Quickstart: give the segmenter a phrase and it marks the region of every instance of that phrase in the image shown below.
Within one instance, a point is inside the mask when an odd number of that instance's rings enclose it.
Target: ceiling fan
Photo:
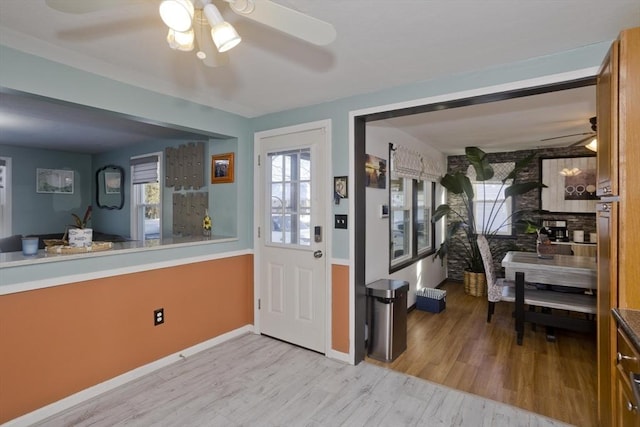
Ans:
[[[233,26],[225,20],[212,0],[161,0],[159,7],[160,17],[169,28],[167,42],[172,49],[186,51],[196,50],[196,55],[208,66],[216,66],[226,62],[226,57],[220,55],[236,46],[242,39]],[[269,0],[222,0],[237,14],[302,40],[319,46],[326,45],[334,41],[336,37],[335,28],[331,24]],[[67,13],[83,14],[100,10],[139,3],[150,0],[46,0],[46,4],[53,9]]]
[[[559,136],[543,139],[540,141],[547,141],[578,136],[583,136],[579,140],[569,145],[571,147],[582,145],[589,149],[593,151],[597,151],[597,142],[596,137],[597,133],[597,117],[593,115],[589,120],[591,127],[591,132],[578,133]],[[588,141],[590,141],[587,145],[583,144]]]

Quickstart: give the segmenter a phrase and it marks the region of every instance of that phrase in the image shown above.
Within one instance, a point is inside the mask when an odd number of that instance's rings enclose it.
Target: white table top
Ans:
[[[541,283],[596,289],[597,285],[597,265],[595,257],[591,257],[564,255],[555,255],[550,259],[540,259],[535,252],[525,252],[509,251],[502,260],[502,265],[505,269],[506,279],[515,280],[515,272],[524,272],[526,282]]]
[[[551,241],[551,244],[560,245],[571,245],[580,246],[595,247],[596,243],[597,242],[587,242],[561,241]]]

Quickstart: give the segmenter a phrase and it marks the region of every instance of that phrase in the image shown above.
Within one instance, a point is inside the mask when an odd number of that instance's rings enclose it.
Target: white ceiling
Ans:
[[[337,40],[320,48],[233,14],[222,0],[213,1],[243,37],[243,42],[228,53],[229,64],[215,68],[205,67],[192,53],[170,50],[165,40],[167,31],[157,12],[159,0],[131,0],[128,5],[80,15],[63,13],[50,9],[43,0],[0,0],[0,43],[30,53],[113,79],[249,117],[253,117],[454,74],[478,70],[569,50],[614,39],[620,30],[640,24],[640,3],[636,0],[342,0],[280,0],[276,2],[331,23],[336,28]],[[559,105],[553,95],[532,109],[520,104],[516,115],[510,106],[500,116],[494,110],[500,103],[468,108],[474,110],[431,113],[427,116],[397,119],[390,123],[427,137],[437,147],[446,140],[444,147],[451,147],[451,141],[464,140],[507,146],[507,140],[519,139],[522,144],[539,144],[540,135],[553,136],[589,130],[588,118],[595,114],[594,91],[572,94],[573,101],[555,109],[541,107]],[[538,136],[533,136],[533,125],[550,121],[558,122]],[[513,126],[517,135],[503,137],[495,132]],[[428,128],[417,126],[416,119],[429,121]],[[469,116],[463,120],[446,114]],[[531,132],[531,137],[523,138],[524,132]],[[573,124],[561,127],[560,121]]]
[[[565,147],[581,141],[593,133],[589,119],[596,115],[596,93],[594,85],[570,89],[495,102],[429,112],[410,116],[404,116],[372,123],[373,126],[395,127],[421,141],[427,142],[432,146],[447,154],[461,154],[466,146],[478,146],[489,152],[512,151],[518,149],[531,149],[557,147]]]

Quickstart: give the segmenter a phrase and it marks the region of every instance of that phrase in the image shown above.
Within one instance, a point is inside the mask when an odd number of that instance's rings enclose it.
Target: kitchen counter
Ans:
[[[213,236],[209,237],[198,236],[194,237],[180,237],[160,239],[153,239],[142,241],[136,241],[116,242],[112,244],[112,248],[108,251],[92,252],[90,251],[81,253],[67,254],[49,253],[42,249],[36,254],[31,256],[25,256],[21,251],[13,252],[0,253],[0,269],[17,266],[70,260],[91,257],[102,257],[116,254],[120,254],[124,251],[132,252],[164,249],[172,247],[176,247],[198,245],[214,243],[222,243],[237,240],[235,237],[221,236]]]
[[[634,346],[636,350],[640,352],[640,310],[614,308],[612,311],[614,317],[617,321],[618,325],[626,334]]]

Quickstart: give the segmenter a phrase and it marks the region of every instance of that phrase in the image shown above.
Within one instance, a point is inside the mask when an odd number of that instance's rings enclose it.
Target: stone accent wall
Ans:
[[[589,156],[595,154],[583,147],[569,147],[565,148],[552,148],[488,154],[490,163],[515,162],[526,157],[531,153],[535,153],[535,158],[526,170],[521,171],[517,178],[517,182],[539,181],[541,176],[541,158],[556,157]],[[514,237],[495,237],[491,243],[496,271],[500,277],[501,269],[500,262],[508,250],[535,251],[536,235],[519,233]],[[584,230],[586,237],[589,233],[596,232],[596,219],[595,214],[543,214],[541,220],[566,220],[570,237],[573,230]],[[449,248],[447,264],[449,280],[463,281],[463,272],[466,265],[464,257],[464,249],[459,245],[454,244]],[[540,208],[540,193],[537,189],[515,198],[515,210]],[[466,171],[469,165],[464,155],[448,157],[448,172]],[[447,202],[457,211],[465,212],[465,209],[460,210],[462,199],[455,195],[449,195]],[[454,220],[450,216],[447,221]]]

